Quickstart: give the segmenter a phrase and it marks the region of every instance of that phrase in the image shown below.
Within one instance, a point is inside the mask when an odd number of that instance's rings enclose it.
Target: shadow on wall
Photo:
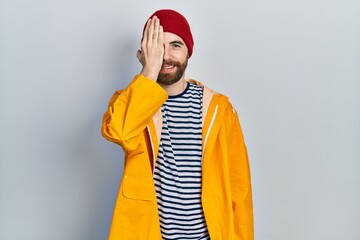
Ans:
[[[115,202],[120,182],[123,173],[124,153],[119,145],[109,142],[103,138],[100,132],[103,114],[106,110],[108,102],[112,94],[117,90],[125,88],[139,70],[140,66],[136,57],[136,44],[138,40],[128,41],[125,44],[118,44],[109,50],[109,59],[105,59],[110,63],[110,72],[107,79],[98,79],[106,85],[104,92],[97,92],[95,107],[88,121],[84,123],[82,128],[70,142],[74,143],[71,147],[71,151],[77,164],[78,174],[82,176],[84,181],[83,185],[86,189],[83,191],[85,195],[81,197],[84,202],[83,213],[86,217],[80,219],[87,219],[86,223],[80,223],[84,230],[79,232],[78,239],[90,240],[107,239],[109,229]]]

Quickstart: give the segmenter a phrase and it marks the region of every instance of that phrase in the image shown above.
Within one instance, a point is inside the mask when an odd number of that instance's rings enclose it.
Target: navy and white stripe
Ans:
[[[154,180],[156,188],[162,238],[165,240],[171,240],[175,239],[180,240],[187,239],[196,240],[210,239],[205,220],[201,203],[202,167],[201,168],[202,152],[202,88],[192,83],[188,83],[187,87],[182,94],[175,96],[170,96],[161,108],[163,119],[163,125],[160,142],[158,157],[155,167],[154,174]]]

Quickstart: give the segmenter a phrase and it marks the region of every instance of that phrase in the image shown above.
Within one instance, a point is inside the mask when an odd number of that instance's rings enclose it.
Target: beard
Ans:
[[[185,70],[187,66],[188,60],[186,59],[187,60],[183,63],[178,62],[169,60],[170,61],[164,61],[163,64],[169,65],[173,65],[177,69],[175,73],[159,73],[157,80],[158,83],[164,85],[171,85],[177,82],[181,79],[184,74]]]

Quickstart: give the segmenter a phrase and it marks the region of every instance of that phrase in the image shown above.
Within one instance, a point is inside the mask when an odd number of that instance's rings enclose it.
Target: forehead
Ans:
[[[173,42],[175,41],[182,42],[185,46],[185,43],[182,38],[177,35],[173,33],[168,32],[164,32],[164,42],[167,43]]]

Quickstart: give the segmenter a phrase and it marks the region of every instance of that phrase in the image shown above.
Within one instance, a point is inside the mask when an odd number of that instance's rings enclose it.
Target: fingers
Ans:
[[[160,23],[160,21],[155,15],[154,30],[152,37],[153,35],[153,42],[157,42],[159,33]]]
[[[158,44],[162,45],[163,47],[163,34],[164,36],[163,32],[163,28],[160,24],[159,30],[158,37],[157,41],[158,39]]]
[[[152,19],[148,19],[148,21],[147,21],[143,36],[143,38],[142,42],[147,42],[148,34],[147,33],[150,26],[151,20]]]
[[[150,18],[150,23],[148,28],[147,31],[147,43],[152,44],[153,37],[154,31],[154,21],[155,15],[151,20]]]
[[[146,26],[144,31],[143,42],[144,44],[148,44],[157,43],[160,37],[161,39],[163,34],[162,26],[160,26],[160,20],[155,16],[152,17],[152,18],[147,21]]]

